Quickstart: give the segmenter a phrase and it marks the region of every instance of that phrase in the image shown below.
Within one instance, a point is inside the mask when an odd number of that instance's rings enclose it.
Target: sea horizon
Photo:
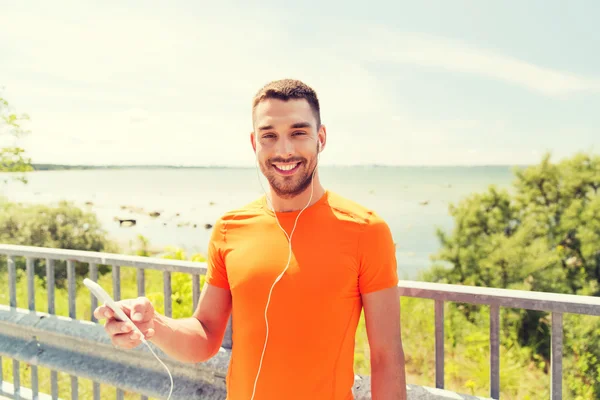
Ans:
[[[46,168],[91,169],[95,168],[100,169],[110,168],[117,169],[121,168],[126,169],[139,168],[150,169],[171,169],[175,168],[186,169],[252,169],[256,167],[256,164],[240,165],[223,165],[197,164],[193,165],[177,164],[88,164],[43,163],[31,163],[34,170],[29,172],[46,170]],[[350,164],[322,163],[320,167],[337,168],[353,168],[358,167],[381,168],[483,168],[527,168],[535,164],[376,164],[378,163]]]

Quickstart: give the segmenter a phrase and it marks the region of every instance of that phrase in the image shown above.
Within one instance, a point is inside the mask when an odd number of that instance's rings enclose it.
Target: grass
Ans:
[[[459,313],[447,307],[445,313],[445,385],[447,389],[463,393],[485,396],[489,396],[489,328],[487,316],[484,310],[479,321],[475,324],[468,321]],[[434,315],[433,300],[401,298],[401,311],[402,333],[406,361],[407,383],[435,387],[434,340]],[[540,367],[532,364],[517,345],[505,346],[500,348],[501,399],[534,399],[549,398],[549,378]],[[192,313],[191,278],[188,274],[174,273],[172,277],[173,299],[173,317],[189,317]],[[369,349],[364,317],[361,316],[356,335],[355,373],[369,375]],[[146,295],[150,298],[158,312],[164,312],[163,285],[162,272],[147,270],[145,279]],[[78,277],[76,299],[76,315],[78,319],[91,320],[91,296]],[[121,298],[137,297],[136,268],[121,267]],[[35,287],[36,311],[47,312],[47,294],[43,280],[36,278]],[[68,295],[66,289],[57,288],[55,294],[56,315],[68,316]],[[17,296],[17,307],[27,308],[27,286],[22,271],[18,271]],[[71,398],[71,383],[69,374],[58,373],[59,397]],[[50,393],[50,370],[40,367],[38,371],[40,392]],[[93,389],[91,380],[79,378],[78,390],[80,398],[91,398]],[[30,387],[30,366],[25,363],[20,364],[21,386]],[[12,359],[2,358],[2,367],[5,380],[12,381]],[[99,282],[112,296],[112,282],[110,273],[100,277]],[[115,389],[102,384],[102,398],[109,398]],[[5,266],[0,276],[0,288],[8,288]],[[0,304],[9,304],[8,292],[0,292]],[[139,399],[139,394],[125,393],[125,399]],[[180,253],[167,258],[184,258]]]

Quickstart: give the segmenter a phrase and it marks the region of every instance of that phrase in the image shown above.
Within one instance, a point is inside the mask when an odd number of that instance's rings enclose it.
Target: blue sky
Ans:
[[[21,142],[36,163],[226,165],[254,165],[248,135],[251,128],[250,101],[255,92],[267,81],[291,76],[311,84],[320,95],[323,121],[328,129],[328,145],[320,161],[326,164],[461,165],[536,163],[547,150],[558,160],[579,151],[598,151],[600,128],[600,32],[594,25],[600,18],[599,1],[511,1],[491,2],[443,1],[355,2],[260,2],[260,7],[241,2],[112,2],[5,2],[0,9],[0,86],[3,94],[19,112],[29,113],[31,134]]]

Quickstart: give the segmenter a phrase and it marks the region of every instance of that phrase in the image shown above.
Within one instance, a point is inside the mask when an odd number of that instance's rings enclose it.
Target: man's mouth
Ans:
[[[295,162],[291,163],[273,163],[273,165],[277,171],[281,174],[286,175],[290,175],[296,172],[300,166],[301,162]]]

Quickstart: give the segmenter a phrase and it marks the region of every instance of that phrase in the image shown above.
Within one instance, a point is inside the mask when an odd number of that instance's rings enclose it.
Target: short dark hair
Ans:
[[[254,97],[252,108],[253,121],[254,119],[254,112],[258,104],[263,100],[271,98],[286,101],[290,99],[304,99],[309,103],[317,121],[317,128],[320,128],[321,124],[320,109],[319,101],[315,90],[306,84],[298,80],[292,79],[282,79],[269,82],[258,91]]]

